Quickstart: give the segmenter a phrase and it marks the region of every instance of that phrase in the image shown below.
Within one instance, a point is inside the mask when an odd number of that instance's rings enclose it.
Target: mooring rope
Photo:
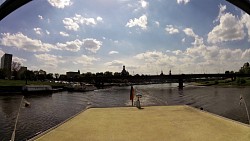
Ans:
[[[242,100],[244,104],[244,106],[247,114],[249,125],[250,123],[250,119],[248,109],[244,98],[241,94],[240,97],[240,105]]]
[[[24,96],[22,96],[22,97],[19,108],[16,119],[14,129],[11,137],[11,141],[14,141],[15,139],[15,134],[18,120],[20,112],[21,107],[23,102]]]

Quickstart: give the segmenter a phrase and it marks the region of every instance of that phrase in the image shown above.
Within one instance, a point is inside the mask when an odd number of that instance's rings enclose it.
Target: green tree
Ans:
[[[117,72],[116,73],[115,71],[114,76],[121,76],[121,73]]]
[[[11,66],[12,76],[14,76],[14,79],[17,79],[17,75],[19,70],[21,67],[21,63],[13,61],[12,62]]]
[[[236,81],[238,85],[241,85],[246,83],[246,80],[243,78],[237,78]]]
[[[96,73],[97,78],[98,77],[101,77],[105,74],[102,72],[98,72],[100,73]]]
[[[58,80],[59,76],[60,76],[59,73],[58,73],[53,74],[55,75],[56,80]]]
[[[246,68],[244,70],[245,75],[246,74],[250,74],[250,67]]]
[[[27,80],[35,80],[35,75],[33,71],[27,70],[21,75],[21,79],[24,80],[27,78]]]
[[[242,74],[250,74],[250,66],[248,62],[244,64],[243,67],[240,68],[239,73]]]
[[[42,74],[38,74],[37,76],[36,74],[36,79],[42,81],[44,81],[46,77],[46,75]]]
[[[112,77],[113,75],[113,73],[112,72],[106,71],[104,74],[104,76],[108,77]]]
[[[53,74],[51,73],[49,73],[46,75],[46,79],[51,80],[53,79]]]
[[[92,77],[94,75],[90,72],[88,72],[83,76],[88,77]]]

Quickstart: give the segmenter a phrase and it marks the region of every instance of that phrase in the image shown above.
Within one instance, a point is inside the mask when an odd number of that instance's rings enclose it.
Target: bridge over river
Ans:
[[[160,82],[175,81],[179,83],[179,88],[183,88],[183,84],[185,80],[200,79],[204,78],[205,79],[212,79],[210,78],[219,79],[224,79],[231,78],[232,82],[233,81],[237,78],[235,77],[250,77],[250,74],[238,74],[235,73],[231,74],[182,74],[164,75],[144,75],[138,76],[140,75],[130,76],[97,76],[89,78],[92,79],[98,86],[105,84],[103,83],[108,83],[113,82],[117,80],[124,80],[124,82],[130,82],[134,83],[139,82],[156,82],[154,81]]]

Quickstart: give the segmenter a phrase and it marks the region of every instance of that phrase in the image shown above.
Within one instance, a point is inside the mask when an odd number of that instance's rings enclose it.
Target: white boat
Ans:
[[[76,91],[80,92],[93,91],[97,89],[97,87],[95,87],[95,86],[91,84],[79,83],[73,83],[75,84],[71,84],[67,86],[67,90],[70,91]]]
[[[52,93],[53,91],[52,87],[49,85],[26,85],[22,87],[22,92],[25,93],[35,93],[39,92],[46,93]]]
[[[87,91],[92,91],[97,90],[97,87],[93,86],[95,85],[89,84],[85,84],[86,88],[84,89]]]

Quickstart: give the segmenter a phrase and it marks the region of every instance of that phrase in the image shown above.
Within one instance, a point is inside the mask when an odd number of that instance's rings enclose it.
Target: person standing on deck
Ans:
[[[135,90],[134,90],[133,86],[131,86],[130,95],[130,99],[132,103],[132,107],[133,106],[133,102]]]

